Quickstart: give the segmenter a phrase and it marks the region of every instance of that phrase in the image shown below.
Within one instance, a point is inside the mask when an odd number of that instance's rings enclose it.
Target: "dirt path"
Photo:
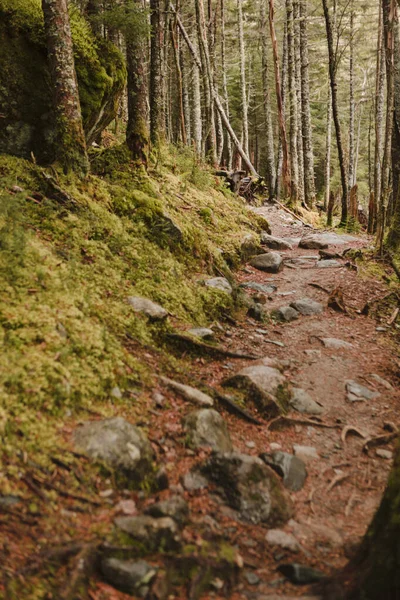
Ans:
[[[327,574],[344,565],[364,533],[380,500],[391,465],[390,459],[377,456],[375,447],[367,453],[363,452],[364,440],[384,433],[384,423],[396,422],[400,394],[396,390],[391,349],[384,332],[378,331],[375,320],[357,313],[367,301],[385,294],[383,287],[375,281],[361,279],[354,270],[345,267],[346,260],[340,260],[340,268],[315,268],[315,262],[306,258],[307,264],[294,264],[273,276],[247,266],[239,273],[239,282],[273,283],[279,289],[268,297],[266,309],[270,310],[304,297],[320,301],[325,308],[322,314],[302,317],[290,323],[265,325],[248,318],[236,326],[229,326],[218,337],[226,348],[251,352],[285,361],[287,375],[293,386],[305,389],[324,409],[320,421],[333,427],[327,428],[304,424],[291,424],[279,430],[269,431],[266,424],[258,427],[222,412],[228,423],[235,449],[254,456],[276,449],[291,453],[295,444],[314,448],[319,458],[306,460],[308,476],[304,489],[291,495],[295,508],[294,518],[282,529],[296,537],[302,549],[296,554],[271,546],[265,541],[266,527],[242,525],[232,518],[231,512],[205,491],[185,494],[191,505],[193,538],[209,530],[236,544],[245,564],[241,580],[233,596],[234,600],[275,598],[275,595],[304,596],[310,593],[308,586],[292,586],[276,569],[283,562],[296,562],[317,567]],[[164,411],[159,427],[170,430],[166,460],[174,462],[174,469],[170,467],[173,483],[180,487],[181,475],[207,454],[203,452],[184,451],[173,438],[180,433],[180,420],[189,407],[176,398],[169,411]],[[192,365],[193,381],[202,380],[217,386],[226,376],[249,364],[245,361],[207,361],[198,358]],[[273,235],[288,238],[299,238],[310,231],[295,223],[282,211],[270,206],[258,209],[270,222]],[[371,400],[351,402],[346,398],[346,382],[351,379],[380,395]],[[328,293],[309,284],[316,283],[328,290],[341,286],[349,315],[327,308]],[[318,250],[301,250],[296,245],[281,254],[286,260],[314,256],[318,259]],[[365,236],[349,243],[329,247],[329,252],[342,252],[346,248],[358,248],[370,243]],[[352,345],[345,348],[326,348],[320,338],[335,338]],[[344,427],[354,426],[366,439],[350,431],[343,442]],[[294,418],[314,418],[293,412],[289,414]],[[280,342],[280,346],[269,343],[266,339]],[[377,447],[391,450],[391,444]]]

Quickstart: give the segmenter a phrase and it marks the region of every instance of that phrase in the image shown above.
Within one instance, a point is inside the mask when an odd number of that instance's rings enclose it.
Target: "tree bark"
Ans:
[[[295,77],[295,57],[294,34],[293,0],[286,0],[287,41],[288,51],[288,85],[289,99],[290,117],[289,121],[290,125],[290,133],[289,137],[290,143],[291,184],[291,200],[295,205],[298,200],[298,175],[297,137],[298,127],[297,122],[298,118],[297,111],[297,105]]]
[[[295,72],[295,82],[296,92],[297,112],[298,116],[297,125],[298,129],[297,134],[297,147],[298,169],[299,176],[298,179],[298,197],[300,203],[304,203],[304,177],[303,136],[302,125],[301,82],[301,67],[300,44],[300,17],[299,0],[293,0],[294,30]]]
[[[221,55],[222,77],[223,95],[226,115],[229,121],[230,116],[229,99],[227,81],[226,52],[225,22],[225,0],[221,0],[220,10],[221,28]],[[232,170],[232,160],[233,156],[231,139],[229,135],[227,135],[227,166],[228,170]]]
[[[274,139],[271,110],[271,103],[269,89],[268,74],[269,70],[268,65],[267,23],[266,12],[266,5],[265,0],[260,0],[260,29],[262,56],[262,73],[263,103],[264,129],[266,136],[266,170],[269,193],[270,198],[275,197],[276,177]]]
[[[351,0],[350,13],[350,31],[349,48],[350,52],[349,63],[349,157],[348,180],[348,185],[349,193],[355,183],[355,150],[354,146],[355,134],[355,112],[354,89],[354,19],[353,0]]]
[[[249,136],[248,113],[247,88],[246,83],[246,63],[244,39],[243,24],[242,0],[237,0],[238,20],[239,53],[240,57],[240,76],[241,98],[242,117],[243,135],[243,148],[245,153],[249,156]]]
[[[53,103],[56,119],[57,142],[56,157],[66,172],[72,170],[81,175],[86,175],[89,170],[85,136],[83,128],[78,86],[77,81],[74,62],[72,38],[68,12],[68,0],[42,0],[42,4],[48,53],[48,60],[52,86]]]
[[[150,0],[150,8],[151,14],[150,18],[151,28],[150,70],[150,87],[149,91],[150,101],[150,137],[152,145],[157,145],[165,139],[165,115],[163,97],[162,56],[161,58],[162,46],[161,0]]]
[[[332,26],[328,7],[327,0],[322,0],[326,29],[328,46],[329,68],[330,81],[332,98],[332,109],[335,128],[341,178],[342,193],[341,208],[341,225],[345,226],[347,223],[348,215],[347,200],[348,196],[347,189],[347,179],[340,124],[338,107],[336,73],[335,56],[333,44],[333,37]]]

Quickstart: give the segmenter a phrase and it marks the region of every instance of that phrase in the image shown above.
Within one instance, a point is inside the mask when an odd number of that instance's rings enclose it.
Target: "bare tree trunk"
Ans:
[[[248,109],[246,85],[246,68],[245,47],[244,42],[243,21],[242,0],[237,0],[238,18],[238,32],[239,42],[240,64],[240,75],[241,95],[242,115],[243,137],[243,148],[246,154],[249,155],[249,136],[248,113]]]
[[[368,71],[364,69],[363,83],[362,83],[360,100],[358,106],[358,117],[357,134],[355,147],[354,168],[354,174],[353,178],[354,186],[357,182],[357,177],[358,167],[359,155],[361,140],[361,124],[364,111],[365,98],[366,94],[366,88],[368,80],[367,72]]]
[[[224,100],[225,110],[228,119],[228,121],[230,117],[229,100],[227,82],[226,50],[225,25],[225,0],[221,0],[220,8],[221,12],[220,19],[221,17],[221,58],[222,74],[223,96]],[[232,149],[232,143],[229,135],[227,135],[227,166],[228,170],[232,170],[232,160],[233,156]]]
[[[193,123],[193,136],[195,149],[198,156],[201,156],[203,144],[202,129],[201,99],[201,75],[199,67],[196,63],[193,66],[193,117],[192,115]],[[195,45],[195,52],[197,49]]]
[[[347,179],[340,124],[337,97],[337,91],[336,72],[335,57],[333,43],[333,37],[332,26],[327,3],[327,0],[322,0],[325,20],[328,46],[329,66],[329,70],[332,100],[332,109],[335,126],[337,146],[341,178],[342,191],[341,212],[341,223],[344,227],[347,223],[348,214],[347,201]]]
[[[127,72],[128,80],[127,86],[128,96],[128,121],[126,133],[126,140],[133,158],[138,160],[147,166],[149,146],[149,133],[147,121],[147,95],[146,72],[146,64],[147,56],[145,39],[135,35],[126,38],[126,44]],[[135,1],[140,7],[142,5],[140,0]]]
[[[273,52],[274,62],[275,82],[277,101],[279,125],[282,148],[282,177],[285,193],[289,196],[291,191],[290,186],[291,182],[290,167],[288,152],[284,107],[280,77],[278,49],[274,23],[274,0],[269,0],[269,21]],[[279,176],[279,170],[277,173],[277,179]],[[284,63],[284,57],[283,55],[283,65]]]
[[[298,175],[297,137],[298,127],[297,122],[298,118],[297,111],[297,105],[295,77],[295,57],[294,34],[293,0],[286,0],[287,43],[288,49],[288,86],[290,114],[290,153],[291,175],[291,201],[296,204],[298,200]]]
[[[182,43],[180,46],[180,64],[182,76],[183,98],[183,103],[184,117],[185,127],[186,141],[187,145],[191,145],[192,141],[191,119],[190,104],[190,99],[189,92],[191,85],[190,79],[188,73],[186,61],[186,57]]]
[[[330,187],[331,165],[331,150],[332,128],[332,98],[330,84],[329,82],[328,87],[328,101],[327,106],[326,129],[326,142],[325,165],[325,187],[324,204],[324,208],[326,211],[329,203],[330,195]]]
[[[150,88],[149,92],[150,100],[150,134],[151,144],[156,145],[164,140],[165,132],[163,98],[163,88],[162,65],[161,55],[162,49],[161,3],[162,0],[150,0],[151,20],[151,41],[150,64]]]
[[[295,68],[295,80],[296,92],[297,112],[298,116],[297,125],[298,129],[297,134],[297,146],[298,168],[299,177],[298,178],[298,197],[300,203],[304,203],[305,199],[304,194],[304,168],[303,145],[302,114],[301,91],[301,67],[300,44],[300,13],[299,0],[293,0],[294,30],[293,32],[294,36]]]
[[[65,171],[73,170],[81,175],[86,175],[89,170],[89,163],[87,155],[85,135],[83,128],[78,86],[75,69],[67,0],[42,0],[48,55],[48,60],[52,86],[53,104],[56,117],[57,143],[56,156]]]
[[[308,49],[307,22],[307,0],[299,0],[300,12],[300,44],[301,66],[301,86],[302,108],[302,123],[303,145],[304,169],[304,181],[305,201],[308,206],[312,207],[315,203],[314,159],[313,155],[312,132],[310,106],[309,66]]]
[[[175,18],[175,22],[170,21],[170,29],[172,45],[173,45],[175,62],[177,83],[178,99],[178,104],[180,128],[181,141],[185,146],[187,142],[186,135],[186,131],[184,107],[183,90],[182,72],[181,71],[180,56],[179,39],[178,35],[176,19]]]
[[[348,180],[348,188],[350,192],[355,183],[355,152],[354,148],[355,128],[355,112],[354,89],[354,17],[353,0],[351,0],[350,11],[350,32],[349,47],[350,51],[349,64],[349,157]]]
[[[273,198],[275,194],[276,178],[275,156],[274,145],[274,138],[272,120],[268,76],[268,54],[267,31],[266,5],[265,0],[260,0],[260,29],[262,53],[262,76],[264,124],[267,142],[266,169],[269,193],[270,198]]]
[[[396,14],[396,4],[395,0],[382,0],[383,24],[385,55],[387,89],[386,106],[386,123],[383,158],[382,169],[382,177],[380,201],[378,214],[377,233],[377,247],[380,253],[383,249],[383,242],[387,217],[387,209],[391,192],[390,185],[391,155],[391,149],[393,125],[394,93],[394,25]]]

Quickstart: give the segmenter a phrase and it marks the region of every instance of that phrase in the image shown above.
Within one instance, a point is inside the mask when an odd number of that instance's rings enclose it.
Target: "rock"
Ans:
[[[323,305],[311,299],[307,298],[303,298],[293,302],[289,305],[301,314],[301,315],[305,316],[309,316],[322,313],[323,311]]]
[[[388,460],[391,460],[393,457],[393,452],[383,449],[377,449],[376,451],[376,455],[381,458]]]
[[[155,390],[152,395],[152,399],[157,408],[161,408],[164,407],[166,399],[165,396],[156,390]]]
[[[283,549],[288,550],[292,552],[297,552],[301,549],[299,543],[295,537],[291,534],[287,533],[282,530],[278,529],[270,529],[266,534],[265,538],[269,545],[274,546],[278,546]]]
[[[291,454],[280,451],[276,451],[271,454],[265,453],[261,454],[260,458],[282,477],[284,486],[292,491],[298,491],[303,488],[307,477],[307,471],[304,462],[299,458]]]
[[[293,247],[289,242],[283,239],[276,237],[270,235],[266,233],[261,233],[261,244],[265,245],[270,248],[276,250],[291,250]]]
[[[102,560],[101,567],[102,574],[106,582],[119,590],[128,594],[138,594],[141,598],[147,595],[149,585],[157,574],[157,569],[153,567],[144,561],[124,560],[116,558],[106,558]]]
[[[213,450],[221,452],[231,452],[233,448],[228,429],[225,421],[217,411],[210,409],[203,409],[198,411],[190,413],[186,418],[184,422],[184,426],[186,433],[186,438],[189,446],[196,448],[207,446],[211,447]]]
[[[115,524],[117,528],[130,536],[135,541],[143,545],[147,552],[154,552],[159,550],[166,551],[178,550],[180,546],[180,538],[177,524],[172,518],[168,517],[155,518],[145,515],[135,517],[124,516],[115,518]]]
[[[250,265],[259,270],[271,273],[277,273],[281,270],[283,266],[283,262],[281,257],[279,253],[273,252],[268,253],[259,255],[250,260],[249,263]]]
[[[289,406],[290,392],[289,386],[284,376],[275,368],[261,364],[256,365],[252,365],[243,369],[223,382],[224,386],[235,387],[245,391],[247,400],[254,402],[261,411],[266,415],[272,417],[287,411]]]
[[[163,466],[159,468],[155,474],[155,484],[158,491],[162,491],[168,489],[169,487],[169,480],[167,472],[165,467]]]
[[[164,377],[160,377],[160,381],[176,392],[185,399],[197,405],[207,407],[212,407],[214,404],[214,400],[208,395],[193,387],[176,382],[168,378]]]
[[[261,581],[259,576],[255,573],[251,571],[245,571],[244,574],[244,576],[247,581],[249,585],[258,585],[260,582]]]
[[[154,458],[154,453],[150,443],[144,433],[121,417],[116,417],[110,419],[88,422],[77,428],[74,434],[74,442],[78,449],[96,461],[102,462],[116,471],[116,475],[128,479],[128,483],[138,483],[148,476],[153,470],[152,462]]]
[[[206,340],[211,339],[214,337],[214,333],[211,329],[207,328],[193,328],[187,331],[187,333],[191,335],[200,339],[204,339]]]
[[[328,260],[321,260],[317,261],[316,266],[316,268],[336,268],[343,267],[343,264],[339,262],[336,260],[330,259],[326,259]]]
[[[319,458],[318,452],[317,452],[316,448],[310,446],[306,446],[295,444],[293,446],[294,453],[296,457],[300,458],[305,461],[317,459]]]
[[[14,184],[11,188],[11,191],[14,193],[22,193],[24,190],[21,186],[15,185]]]
[[[212,278],[205,281],[205,285],[208,287],[219,290],[228,294],[231,295],[233,291],[232,287],[227,279],[223,277],[214,277],[216,278]]]
[[[178,244],[183,241],[184,236],[181,228],[177,224],[171,217],[168,213],[164,212],[160,213],[153,213],[151,221],[151,229],[156,241],[160,242],[162,240],[166,238],[170,241]]]
[[[352,344],[343,340],[334,338],[320,338],[320,340],[325,347],[331,349],[347,349],[354,348]]]
[[[20,503],[22,501],[22,497],[17,495],[11,494],[7,494],[3,495],[0,495],[0,507],[11,507],[15,505]]]
[[[270,445],[270,449],[274,451],[275,450],[280,450],[282,446],[278,443],[272,442]]]
[[[291,306],[282,306],[272,312],[271,315],[274,318],[279,321],[286,322],[290,322],[299,319],[299,313]]]
[[[189,515],[189,509],[188,504],[182,496],[174,495],[166,500],[158,502],[147,507],[144,511],[145,514],[157,518],[170,517],[181,527],[187,523]]]
[[[347,399],[352,402],[368,400],[372,400],[381,396],[380,392],[375,392],[364,386],[352,380],[348,380],[346,383]]]
[[[242,241],[240,250],[242,259],[244,261],[248,260],[249,257],[259,254],[263,253],[264,249],[260,245],[260,241],[258,237],[253,234],[248,234],[244,236]]]
[[[392,390],[393,388],[393,386],[386,380],[377,374],[371,374],[371,376],[369,376],[375,380],[375,381],[386,389],[388,390]]]
[[[315,349],[308,349],[304,350],[304,352],[310,359],[318,360],[321,356],[321,350]]]
[[[154,321],[167,319],[168,313],[164,308],[150,300],[142,297],[131,296],[127,299],[129,304],[133,307],[135,313],[140,313],[146,315],[149,319]]]
[[[200,467],[201,473],[211,482],[217,486],[216,490],[223,498],[228,505],[237,512],[241,520],[255,524],[264,523],[270,526],[277,526],[288,521],[293,511],[292,503],[287,493],[282,486],[276,474],[259,458],[235,452],[222,454],[216,453],[211,456],[205,464]]]
[[[319,235],[317,234],[315,235],[308,235],[302,238],[299,243],[299,247],[305,249],[322,249],[327,248],[329,244]]]
[[[300,388],[292,388],[292,397],[290,401],[290,406],[299,412],[305,414],[321,414],[323,411],[322,407],[317,404],[306,391]]]
[[[256,446],[255,442],[251,441],[247,441],[245,445],[246,445],[246,447],[250,449],[254,449]]]
[[[278,571],[282,573],[291,583],[296,584],[304,585],[314,583],[320,581],[325,578],[325,574],[314,568],[295,563],[290,563],[284,564],[278,566]]]
[[[255,303],[248,309],[247,316],[257,321],[262,323],[268,320],[269,314],[267,310],[260,304]]]
[[[190,492],[199,490],[208,487],[208,482],[206,478],[196,471],[190,471],[183,476],[183,480],[182,482],[185,489]]]
[[[245,282],[240,284],[241,289],[242,288],[249,289],[263,293],[268,294],[274,293],[277,289],[278,288],[274,285],[264,285],[256,282],[248,281],[250,282]]]

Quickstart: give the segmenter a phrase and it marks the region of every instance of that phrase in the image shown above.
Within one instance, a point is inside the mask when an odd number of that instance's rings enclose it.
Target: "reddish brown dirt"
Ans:
[[[274,282],[279,290],[266,300],[268,310],[303,297],[316,299],[326,306],[323,314],[300,319],[288,324],[260,324],[245,316],[234,325],[227,325],[216,335],[223,347],[287,361],[286,373],[291,383],[308,391],[325,409],[320,421],[333,427],[328,428],[299,424],[289,424],[279,430],[269,431],[267,420],[260,426],[255,426],[221,410],[228,423],[235,449],[254,455],[269,451],[271,443],[278,443],[285,452],[293,452],[293,443],[316,447],[320,458],[307,463],[308,477],[304,489],[291,495],[295,508],[293,520],[283,528],[294,534],[301,544],[302,552],[295,554],[270,548],[265,540],[266,528],[236,522],[233,513],[206,490],[193,493],[185,492],[191,511],[191,520],[184,532],[185,542],[200,544],[202,539],[214,535],[235,545],[244,565],[231,598],[235,600],[265,600],[277,596],[304,597],[313,593],[311,587],[290,585],[276,570],[281,562],[298,562],[319,568],[329,576],[346,564],[347,556],[364,534],[380,500],[391,465],[390,461],[378,457],[374,448],[367,454],[362,451],[364,440],[350,433],[344,444],[340,437],[345,426],[354,426],[368,437],[382,434],[385,422],[397,422],[400,397],[396,375],[398,357],[389,333],[377,332],[377,320],[357,313],[368,300],[385,295],[388,289],[374,279],[362,279],[357,272],[344,266],[339,269],[285,268],[277,275],[265,274],[248,266],[238,273],[238,281]],[[69,525],[83,539],[91,537],[93,531],[105,531],[119,509],[115,508],[121,498],[135,500],[139,512],[147,503],[171,495],[171,489],[148,500],[134,492],[117,493],[111,490],[109,498],[101,500],[101,506],[88,508],[85,513],[74,512],[74,500],[65,499],[61,512],[63,523],[54,519],[30,526],[9,517],[2,557],[9,577],[23,564],[38,544],[65,541]],[[182,418],[193,408],[169,391],[159,387],[167,400],[165,408],[155,408],[149,394],[147,398],[148,413],[141,421],[147,427],[160,463],[166,466],[173,492],[189,469],[208,455],[207,449],[193,452],[185,448]],[[181,380],[195,386],[200,380],[217,387],[226,376],[251,362],[237,359],[215,360],[186,356],[187,369]],[[287,221],[286,214],[272,207],[260,209],[271,223],[273,234],[282,237],[300,237],[306,230]],[[345,383],[350,378],[382,394],[378,399],[353,403],[346,400]],[[329,290],[341,286],[348,314],[327,308],[328,293],[309,285],[312,281]],[[112,600],[129,598],[99,581],[93,581],[89,595],[92,600]],[[351,349],[330,350],[321,345],[320,337],[338,338],[353,344]],[[371,243],[368,238],[360,236],[358,241],[328,250],[342,252],[346,247],[360,248]],[[301,250],[297,248],[281,253],[286,257],[317,255],[318,250]],[[251,586],[245,579],[245,571],[253,571],[260,579],[260,584]],[[388,390],[370,377],[377,373],[394,387]],[[150,351],[146,355],[157,373],[159,357]],[[100,479],[93,484],[98,492],[112,486]],[[183,600],[188,597],[186,590],[168,597]],[[284,348],[266,342],[265,338],[283,342]],[[262,420],[253,406],[248,406],[249,411]],[[162,557],[154,556],[154,564],[162,564]],[[217,592],[203,596],[219,600]],[[301,420],[302,416],[293,412],[290,416]],[[71,430],[66,426],[64,436],[68,438]],[[258,333],[257,329],[268,330],[266,335]],[[127,418],[134,422],[134,415],[126,414]],[[393,443],[382,447],[393,450]],[[316,350],[311,357],[306,350]],[[286,297],[278,294],[294,292]]]

